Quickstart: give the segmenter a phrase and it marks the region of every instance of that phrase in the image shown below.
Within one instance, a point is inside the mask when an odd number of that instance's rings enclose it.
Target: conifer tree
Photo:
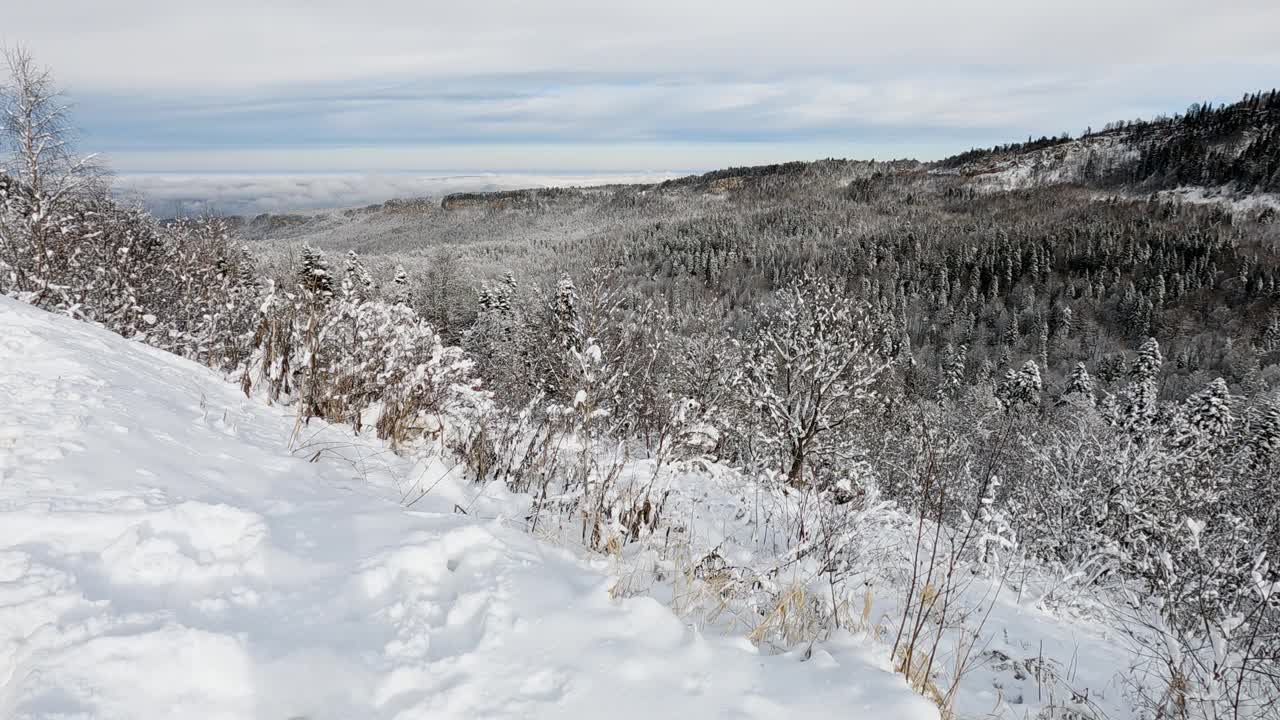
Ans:
[[[1262,352],[1280,352],[1280,310],[1273,313],[1271,319],[1263,333],[1259,343],[1259,347]]]
[[[1130,379],[1124,411],[1124,421],[1129,428],[1139,430],[1147,427],[1155,418],[1157,412],[1158,380],[1163,360],[1159,344],[1154,338],[1148,338],[1139,349],[1130,371]]]
[[[1216,378],[1205,389],[1188,399],[1185,403],[1188,423],[1191,430],[1199,438],[1206,441],[1216,441],[1225,438],[1229,433],[1233,420],[1231,405],[1231,398],[1224,378]]]
[[[1038,365],[1032,360],[1028,360],[1016,371],[1011,369],[1007,371],[998,395],[1008,407],[1020,406],[1025,407],[1034,407],[1039,405],[1042,388],[1042,380]]]
[[[1280,458],[1280,396],[1273,395],[1260,401],[1255,408],[1246,443],[1250,467],[1257,473]]]
[[[512,272],[509,270],[504,273],[495,294],[495,305],[499,311],[504,314],[509,315],[513,312],[515,299],[518,291],[518,284]]]
[[[369,301],[376,286],[355,250],[349,250],[346,258],[342,286],[344,299],[357,304]]]
[[[1063,399],[1068,401],[1082,403],[1093,407],[1096,403],[1094,382],[1084,362],[1078,362],[1070,375],[1066,386],[1063,392]]]
[[[258,277],[255,271],[255,263],[251,252],[248,246],[242,245],[240,248],[239,257],[236,270],[237,274],[237,282],[240,287],[256,291],[260,285]]]
[[[967,353],[967,346],[962,345],[958,352],[949,342],[943,350],[941,371],[942,379],[939,389],[945,397],[958,397],[964,383],[965,357]]]
[[[327,259],[322,251],[317,250],[308,245],[304,245],[301,254],[301,262],[298,272],[298,281],[299,285],[312,301],[321,305],[327,304],[334,296],[333,280]]]
[[[578,299],[576,287],[568,274],[562,274],[557,284],[554,311],[558,328],[564,342],[569,346],[575,342],[579,322],[578,311]]]

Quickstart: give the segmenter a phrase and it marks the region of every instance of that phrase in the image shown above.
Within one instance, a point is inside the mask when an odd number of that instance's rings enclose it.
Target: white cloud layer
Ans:
[[[282,175],[274,174],[228,175],[160,174],[124,175],[116,177],[115,190],[119,196],[139,199],[161,216],[195,215],[209,212],[227,215],[252,215],[265,212],[278,213],[320,208],[354,207],[383,202],[391,198],[440,197],[452,193],[543,187],[591,186],[604,184],[653,182],[677,177],[671,173],[636,175],[569,175],[493,174],[462,176],[432,176],[369,174]]]
[[[889,4],[841,0],[650,0],[641,4],[601,0],[488,0],[484,2],[423,2],[419,0],[224,0],[215,4],[167,0],[50,0],[10,3],[5,12],[6,38],[27,42],[73,84],[130,91],[149,88],[216,91],[370,80],[511,73],[603,73],[726,72],[753,75],[799,71],[868,71],[955,66],[1050,68],[1065,66],[1114,67],[1127,64],[1159,65],[1192,62],[1276,62],[1280,7],[1274,0],[1124,0],[1078,0],[1069,4],[1023,0],[906,0]]]
[[[834,156],[938,158],[964,149],[1182,109],[1192,101],[1225,101],[1275,85],[1280,77],[1280,3],[1275,0],[1079,0],[1070,4],[1032,0],[900,0],[889,4],[840,0],[656,0],[640,3],[588,0],[429,2],[417,0],[228,0],[204,4],[189,0],[9,0],[0,16],[0,43],[24,43],[72,92],[86,150],[102,151],[121,173],[339,173],[343,174],[570,173],[694,171],[732,165]],[[296,201],[330,192],[338,205],[377,200],[360,185],[341,193],[312,178]],[[241,192],[228,185],[192,181],[191,191]],[[145,184],[155,192],[172,193],[171,179]],[[272,185],[288,199],[293,186]]]

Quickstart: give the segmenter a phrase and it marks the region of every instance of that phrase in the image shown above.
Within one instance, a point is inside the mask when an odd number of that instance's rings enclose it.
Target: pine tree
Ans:
[[[1038,341],[1037,348],[1038,358],[1041,365],[1047,368],[1049,367],[1049,335],[1047,323],[1041,318],[1038,322]]]
[[[242,288],[256,290],[259,288],[259,280],[255,271],[255,262],[248,246],[242,245],[240,249],[239,259],[236,267],[238,285]]]
[[[949,342],[945,347],[943,352],[941,369],[942,381],[940,385],[940,390],[945,397],[957,397],[963,387],[967,351],[968,347],[962,344],[958,352]]]
[[[308,245],[304,245],[302,250],[301,264],[298,271],[298,281],[301,288],[313,301],[323,305],[335,296],[332,276],[327,259],[322,251],[315,250]]]
[[[1042,381],[1039,367],[1033,360],[1027,360],[1021,367],[1016,376],[1015,396],[1019,401],[1029,405],[1039,405],[1042,388]]]
[[[568,274],[563,274],[557,284],[554,310],[557,325],[563,341],[568,346],[572,346],[576,339],[579,321],[577,306],[578,302],[577,289]]]
[[[1004,344],[1012,351],[1016,351],[1020,344],[1021,340],[1017,316],[1014,315],[1010,317],[1004,336]]]
[[[1059,321],[1056,334],[1059,343],[1069,337],[1073,331],[1074,327],[1074,319],[1073,312],[1070,307],[1063,307],[1060,312]]]
[[[350,250],[346,257],[342,287],[344,299],[358,304],[369,301],[372,297],[375,286],[371,276],[366,269],[358,255],[354,250]]]
[[[1270,465],[1276,458],[1280,457],[1280,396],[1273,396],[1262,401],[1255,407],[1248,437],[1246,441],[1250,466],[1256,472]]]
[[[1229,433],[1233,420],[1230,394],[1224,378],[1217,378],[1201,391],[1189,398],[1184,404],[1187,428],[1194,436],[1197,441],[1212,442],[1225,438]]]
[[[1263,352],[1280,352],[1280,310],[1273,313],[1271,320],[1262,335],[1259,345],[1259,349]]]
[[[513,303],[518,290],[518,285],[511,271],[506,271],[494,295],[494,302],[495,308],[505,315],[510,315],[514,308]]]
[[[1148,338],[1139,349],[1136,359],[1130,369],[1131,382],[1127,390],[1127,403],[1124,410],[1124,421],[1130,429],[1142,429],[1148,427],[1155,418],[1157,413],[1158,379],[1163,361],[1163,357],[1158,342],[1153,338]]]
[[[1028,360],[1016,371],[1009,369],[1006,374],[996,395],[1009,407],[1021,406],[1028,407],[1039,407],[1042,388],[1042,380],[1038,365],[1032,360]]]
[[[1083,403],[1093,407],[1096,403],[1094,382],[1084,362],[1078,362],[1072,372],[1063,393],[1063,401]]]

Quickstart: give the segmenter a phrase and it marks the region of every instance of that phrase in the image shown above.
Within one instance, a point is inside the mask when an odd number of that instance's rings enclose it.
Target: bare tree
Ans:
[[[68,242],[66,235],[56,231],[73,199],[104,194],[103,172],[92,156],[80,157],[74,153],[74,129],[61,91],[55,86],[51,71],[38,65],[23,47],[3,52],[9,74],[9,85],[0,86],[0,145],[5,149],[0,158],[0,199],[11,210],[0,217],[0,285],[43,294],[52,289],[51,278],[58,273],[53,264],[66,263],[72,254],[58,244]]]
[[[56,87],[51,70],[38,65],[26,49],[19,47],[4,52],[9,75],[9,84],[0,90],[0,111],[3,124],[0,136],[7,150],[5,170],[26,186],[36,199],[50,205],[55,205],[68,195],[83,191],[96,183],[102,173],[93,156],[78,157],[74,150],[74,129],[70,121],[70,106],[65,102],[63,92]]]

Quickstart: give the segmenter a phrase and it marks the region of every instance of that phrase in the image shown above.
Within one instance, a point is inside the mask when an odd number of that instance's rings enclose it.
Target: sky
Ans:
[[[1280,4],[1272,0],[1075,0],[900,0],[875,4],[853,0],[590,0],[443,2],[432,0],[224,0],[214,3],[185,0],[14,0],[5,7],[0,43],[24,46],[54,72],[74,103],[83,149],[101,152],[119,175],[153,185],[156,173],[192,178],[325,176],[399,178],[483,173],[561,175],[656,175],[818,157],[935,159],[973,147],[1100,126],[1110,120],[1176,112],[1195,101],[1229,101],[1280,81]]]

